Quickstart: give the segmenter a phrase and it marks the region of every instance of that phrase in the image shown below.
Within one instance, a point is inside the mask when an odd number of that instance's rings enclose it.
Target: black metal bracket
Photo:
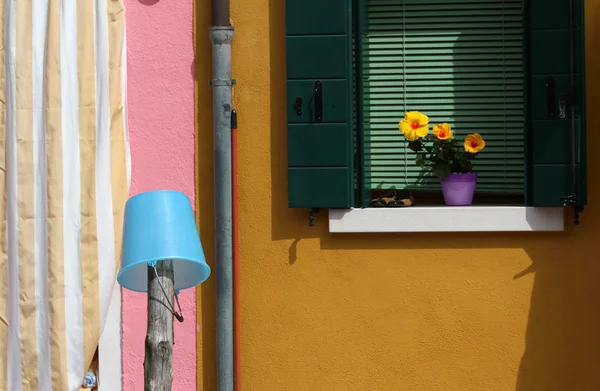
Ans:
[[[323,122],[323,83],[320,81],[315,81],[313,89],[313,93],[310,101],[309,102],[309,107],[311,101],[314,101],[315,122]],[[294,107],[297,116],[302,116],[303,114],[302,108],[303,100],[301,97],[296,97]]]
[[[576,196],[575,194],[571,194],[571,195],[563,197],[561,197],[561,201],[563,201],[564,206],[575,206],[576,204]]]
[[[579,217],[580,213],[582,213],[584,209],[582,206],[575,206],[574,209],[574,224],[577,225],[580,223]]]
[[[322,95],[323,91],[323,86],[321,81],[316,81],[314,85],[314,91],[315,113],[315,120],[318,122],[322,122],[323,118],[323,99]]]
[[[563,93],[559,95],[559,118],[564,120],[567,116],[567,110],[569,107],[570,111],[569,109],[570,112],[573,107],[572,106],[572,98],[570,94],[568,93]]]
[[[577,197],[575,194],[571,194],[571,195],[564,197],[561,198],[561,201],[563,201],[564,206],[571,207],[573,207],[574,211],[574,224],[577,225],[580,223],[579,215],[583,212],[584,208],[583,206],[577,204]]]
[[[312,208],[310,209],[309,210],[309,226],[314,226],[315,224],[315,218],[314,214],[319,213],[319,208]]]
[[[236,80],[234,79],[229,80],[227,79],[213,79],[208,81],[208,85],[213,87],[228,86],[235,86],[236,84]]]

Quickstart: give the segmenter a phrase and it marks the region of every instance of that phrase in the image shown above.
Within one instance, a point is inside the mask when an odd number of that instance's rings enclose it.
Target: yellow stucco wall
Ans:
[[[600,2],[587,0],[587,79],[589,159],[589,205],[579,226],[557,234],[441,234],[329,235],[325,215],[318,217],[314,228],[307,227],[307,212],[287,209],[284,0],[232,1],[232,17],[235,27],[234,52],[235,106],[239,112],[241,299],[242,389],[266,391],[325,390],[456,390],[579,391],[600,389],[600,154],[592,147],[600,144],[600,119],[595,116],[600,104]],[[198,208],[202,238],[210,263],[214,266],[211,91],[206,82],[211,78],[209,0],[196,0],[196,63],[198,122]],[[215,391],[214,277],[198,289],[198,386],[205,391]]]

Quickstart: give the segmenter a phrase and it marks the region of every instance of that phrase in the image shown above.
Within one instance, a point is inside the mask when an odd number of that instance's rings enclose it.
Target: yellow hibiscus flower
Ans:
[[[411,141],[415,141],[420,138],[424,137],[428,134],[429,130],[429,118],[425,115],[417,111],[406,112],[404,119],[400,120],[399,127],[400,131],[403,133],[407,140]]]
[[[444,123],[442,124],[438,124],[434,126],[433,131],[434,135],[440,140],[447,140],[451,138],[454,134],[452,130],[451,131],[451,127],[448,123]]]
[[[464,148],[466,152],[473,153],[477,153],[481,151],[485,146],[485,142],[479,133],[475,133],[467,136],[466,137],[464,143]]]

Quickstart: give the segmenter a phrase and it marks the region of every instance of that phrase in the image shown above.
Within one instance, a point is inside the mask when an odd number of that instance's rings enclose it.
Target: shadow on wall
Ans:
[[[272,54],[279,53],[284,54],[286,45],[285,28],[285,1],[275,0],[269,0],[269,8],[270,30],[269,34],[271,83],[270,99],[271,131],[271,186],[272,240],[292,239],[296,240],[290,249],[290,263],[297,243],[300,239],[322,237],[327,227],[327,213],[322,213],[316,216],[314,227],[308,227],[308,210],[300,209],[290,209],[287,205],[287,117],[280,113],[286,113],[287,107],[285,58]]]
[[[203,390],[216,390],[216,359],[215,292],[216,288],[214,274],[215,270],[214,251],[214,198],[212,182],[214,171],[212,117],[212,91],[207,82],[212,78],[212,57],[206,54],[212,52],[211,44],[208,34],[210,23],[210,0],[194,0],[195,40],[194,49],[196,54],[191,71],[195,79],[196,125],[196,178],[208,178],[200,183],[196,179],[197,199],[196,211],[199,221],[199,228],[207,262],[213,271],[213,276],[199,287],[197,319],[199,337],[197,338],[198,344],[197,364],[198,386]],[[156,0],[144,0],[150,3]]]
[[[286,88],[285,61],[274,53],[285,53],[285,1],[270,0],[270,38],[271,188],[272,203],[271,208],[271,239],[275,241],[290,240],[288,264],[292,265],[304,262],[313,263],[322,262],[321,259],[303,258],[298,249],[298,243],[305,239],[319,239],[321,251],[333,250],[360,251],[364,254],[376,254],[372,250],[396,249],[401,250],[421,250],[454,249],[458,251],[473,249],[491,250],[496,249],[523,249],[531,261],[530,267],[525,270],[514,270],[514,280],[506,279],[506,286],[531,273],[535,274],[526,333],[525,350],[515,380],[517,391],[590,390],[600,389],[600,258],[599,245],[600,227],[596,222],[600,220],[600,181],[597,175],[600,169],[600,158],[598,154],[588,153],[589,178],[589,206],[582,216],[582,224],[572,228],[572,212],[567,213],[568,229],[564,233],[498,234],[469,234],[468,238],[460,234],[446,234],[432,240],[431,235],[409,234],[353,234],[333,235],[328,232],[327,212],[317,215],[315,227],[308,227],[308,211],[287,208],[287,135],[286,111]],[[600,6],[587,14],[587,101],[589,114],[594,112],[593,108],[600,105],[600,79],[600,57],[593,48],[600,44],[600,32],[591,22],[599,17]],[[600,135],[592,130],[600,128],[600,119],[588,115],[588,138],[590,146],[600,144]]]
[[[588,158],[589,207],[584,213],[586,222],[568,232],[556,245],[548,238],[545,244],[527,249],[533,265],[526,272],[535,273],[526,340],[526,350],[520,366],[516,391],[545,390],[591,390],[600,389],[600,283],[600,260],[597,237],[600,232],[598,226],[600,195],[598,172],[600,161],[588,146]],[[600,86],[597,79],[600,74],[600,57],[595,49],[600,42],[600,29],[591,22],[600,16],[600,8],[588,6],[586,18],[586,45],[587,101],[588,113],[592,113],[600,103]],[[587,136],[589,146],[596,146],[600,138],[595,130],[600,124],[598,118],[588,114]]]
[[[597,254],[594,250],[597,242],[592,235],[587,235],[587,240],[562,241],[559,252],[556,246],[542,243],[526,250],[532,262],[530,268],[514,277],[519,278],[528,273],[535,273],[527,328],[525,353],[520,363],[516,391],[552,390],[600,390],[600,316],[598,301],[600,294],[600,267]]]

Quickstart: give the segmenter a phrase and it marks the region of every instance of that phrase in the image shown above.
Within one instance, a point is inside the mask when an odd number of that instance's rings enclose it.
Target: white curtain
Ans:
[[[122,0],[0,0],[1,45],[0,68],[0,210],[4,217],[0,235],[0,391],[78,391],[93,359],[106,324],[115,285],[124,205],[128,195],[129,159],[126,121],[125,70],[125,20]],[[120,357],[104,357],[104,361],[120,361]],[[118,337],[107,339],[113,343],[120,342]],[[104,362],[100,346],[100,363]]]

